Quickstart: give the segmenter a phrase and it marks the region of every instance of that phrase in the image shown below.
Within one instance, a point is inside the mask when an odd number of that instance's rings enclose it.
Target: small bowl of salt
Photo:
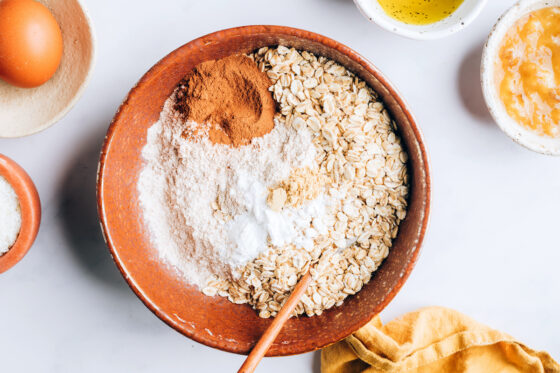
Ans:
[[[0,154],[0,273],[7,271],[24,257],[34,242],[39,229],[41,214],[41,209],[39,195],[33,182],[29,176],[21,167],[8,157]]]

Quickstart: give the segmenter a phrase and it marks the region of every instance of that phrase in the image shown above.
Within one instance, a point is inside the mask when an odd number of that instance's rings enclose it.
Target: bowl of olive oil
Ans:
[[[414,39],[435,39],[450,35],[464,28],[477,17],[488,0],[353,0],[364,16],[381,27],[391,32]]]

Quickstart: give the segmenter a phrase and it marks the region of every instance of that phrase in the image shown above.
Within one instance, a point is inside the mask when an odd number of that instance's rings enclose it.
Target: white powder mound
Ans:
[[[228,237],[234,245],[229,255],[232,264],[241,265],[257,257],[266,246],[268,238],[273,246],[281,247],[290,244],[310,250],[313,248],[313,239],[321,233],[325,235],[326,231],[318,232],[311,226],[311,221],[320,226],[321,217],[325,214],[326,206],[325,199],[322,195],[300,208],[285,207],[280,213],[273,210],[266,203],[268,189],[258,180],[251,175],[244,172],[241,172],[235,176],[236,182],[228,191],[229,195],[241,203],[247,212],[235,216],[225,227]]]
[[[303,246],[309,245],[315,232],[309,230],[311,218],[322,215],[324,208],[323,198],[298,211],[288,208],[280,214],[266,207],[267,189],[288,177],[293,169],[304,167],[315,167],[316,152],[311,135],[307,130],[295,130],[277,122],[273,130],[265,136],[253,139],[251,145],[236,147],[211,143],[204,135],[196,141],[184,139],[181,135],[188,126],[199,126],[194,123],[183,123],[172,109],[173,102],[170,98],[166,103],[159,120],[148,130],[147,143],[142,153],[146,163],[138,181],[140,202],[144,212],[144,219],[151,234],[152,241],[162,258],[180,270],[188,282],[203,287],[211,274],[229,277],[233,275],[233,270],[253,259],[268,248],[267,239],[277,245],[292,243]],[[221,211],[234,218],[228,221],[216,216],[212,207],[218,201]]]
[[[18,198],[14,190],[4,177],[0,176],[0,255],[5,254],[14,244],[20,231],[22,222],[20,206]]]

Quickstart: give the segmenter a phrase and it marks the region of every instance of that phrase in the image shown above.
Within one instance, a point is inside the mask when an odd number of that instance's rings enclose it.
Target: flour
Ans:
[[[153,244],[163,259],[178,269],[189,282],[202,287],[211,275],[231,277],[235,269],[252,260],[271,245],[293,244],[302,247],[312,246],[312,239],[318,233],[311,225],[311,221],[320,219],[326,205],[326,199],[321,197],[300,208],[285,208],[279,212],[272,211],[266,204],[267,190],[289,176],[293,169],[304,167],[316,167],[316,152],[310,132],[306,129],[297,131],[278,121],[271,132],[259,138],[254,138],[250,145],[236,147],[212,143],[204,133],[195,141],[185,139],[180,135],[190,127],[200,128],[197,123],[182,121],[172,109],[173,95],[166,103],[159,120],[148,130],[147,143],[143,150],[145,165],[140,175],[138,186],[141,206],[144,212],[144,220],[149,230]]]
[[[5,254],[14,244],[20,231],[22,220],[18,197],[13,189],[6,179],[0,176],[0,255]]]

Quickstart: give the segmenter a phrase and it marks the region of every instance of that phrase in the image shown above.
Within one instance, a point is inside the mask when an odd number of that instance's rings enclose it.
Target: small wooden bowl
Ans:
[[[39,228],[41,217],[41,208],[39,196],[35,186],[33,182],[25,171],[17,164],[12,160],[4,155],[0,154],[0,176],[4,177],[14,190],[19,200],[22,218],[22,222],[20,231],[15,243],[6,253],[0,256],[0,274],[11,268],[23,258],[29,250],[36,238]]]
[[[205,345],[240,354],[247,354],[270,323],[271,319],[261,319],[249,305],[236,305],[223,298],[205,296],[195,287],[185,282],[159,258],[156,250],[152,247],[147,229],[144,224],[138,200],[137,180],[143,165],[141,151],[146,143],[147,130],[158,118],[163,104],[183,76],[199,63],[238,53],[247,53],[262,47],[282,44],[326,56],[337,61],[358,75],[380,94],[397,123],[409,156],[411,182],[409,210],[389,255],[367,285],[357,294],[348,298],[342,306],[330,309],[319,316],[294,318],[290,319],[268,352],[268,356],[298,354],[318,349],[343,339],[364,325],[385,307],[401,288],[416,262],[428,223],[431,187],[428,158],[421,133],[404,101],[388,81],[373,65],[351,49],[335,41],[314,33],[293,28],[276,26],[247,26],[220,31],[197,39],[170,53],[146,73],[131,91],[117,113],[107,133],[100,160],[97,187],[99,216],[106,241],[117,265],[132,289],[157,316],[181,333]]]

